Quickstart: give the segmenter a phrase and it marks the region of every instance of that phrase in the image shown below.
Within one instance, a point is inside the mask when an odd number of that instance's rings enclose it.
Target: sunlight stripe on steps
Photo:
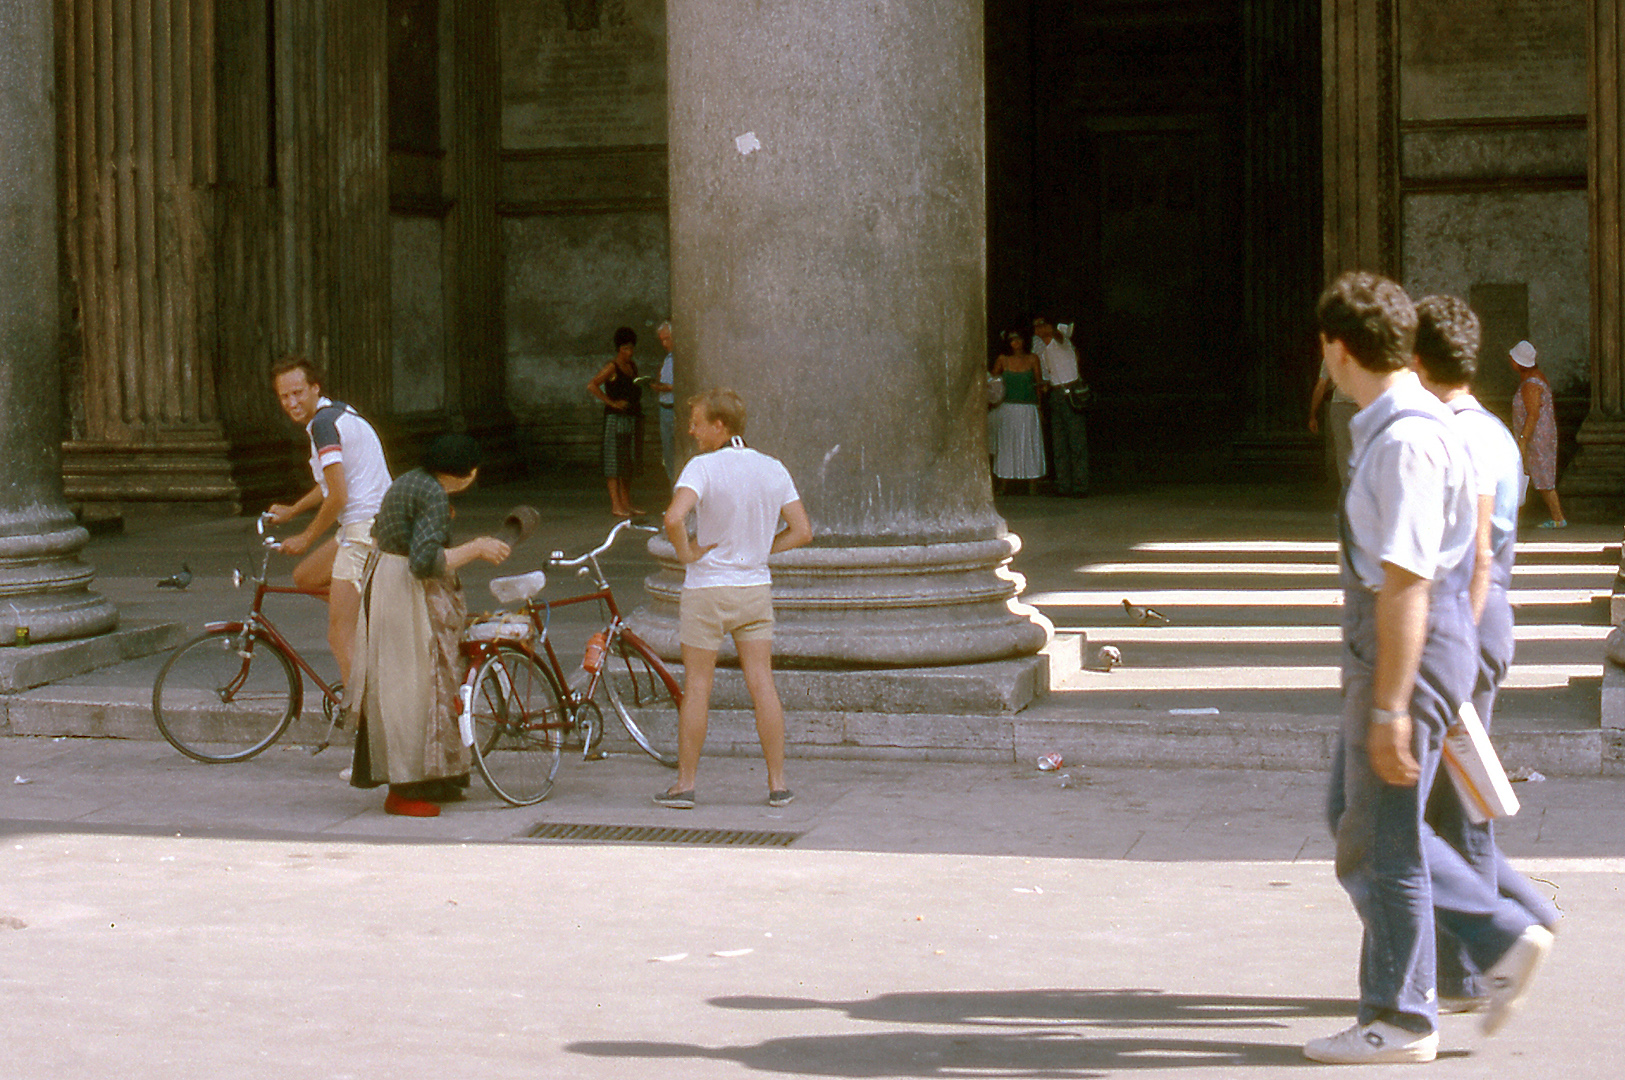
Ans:
[[[1337,666],[1270,666],[1218,667],[1138,668],[1129,663],[1108,672],[1085,669],[1069,677],[1060,689],[1129,692],[1183,691],[1339,690],[1340,674]],[[1515,690],[1566,689],[1572,679],[1601,678],[1602,660],[1588,664],[1560,664],[1516,665],[1511,668],[1502,688]]]
[[[1086,631],[1091,645],[1126,643],[1150,643],[1172,645],[1226,644],[1247,645],[1335,644],[1341,641],[1341,628],[1333,623],[1317,625],[1293,626],[1185,626],[1094,625],[1069,626],[1060,630],[1060,634],[1080,630]],[[1611,626],[1564,623],[1517,625],[1515,639],[1519,642],[1555,641],[1603,642],[1611,630]]]
[[[1163,574],[1174,576],[1219,576],[1223,575],[1284,576],[1336,575],[1339,569],[1334,561],[1277,563],[1257,562],[1111,562],[1087,564],[1078,568],[1078,573],[1139,575],[1147,577]],[[1596,575],[1603,583],[1617,571],[1612,565],[1570,564],[1529,564],[1514,567],[1514,577],[1547,577]]]
[[[1135,604],[1163,608],[1186,607],[1312,607],[1341,606],[1341,589],[1321,589],[1238,589],[1232,590],[1166,589],[1136,590],[1130,598]],[[1123,597],[1120,591],[1055,590],[1036,592],[1022,597],[1023,602],[1039,607],[1076,608],[1100,608],[1121,607]],[[1508,594],[1514,606],[1533,605],[1589,605],[1595,597],[1607,601],[1608,593],[1593,589],[1514,589]]]
[[[1198,540],[1194,541],[1149,541],[1133,545],[1130,550],[1148,552],[1193,553],[1197,552],[1244,553],[1321,554],[1336,555],[1339,543],[1333,540]],[[1618,561],[1619,544],[1537,541],[1518,541],[1516,548],[1517,554],[1596,555],[1600,562],[1612,564]]]

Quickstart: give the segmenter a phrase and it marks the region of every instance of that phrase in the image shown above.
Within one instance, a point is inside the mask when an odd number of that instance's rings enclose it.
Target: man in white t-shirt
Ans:
[[[682,468],[664,526],[686,571],[680,602],[680,644],[686,679],[679,723],[678,777],[670,787],[653,796],[657,804],[676,809],[692,809],[697,768],[707,728],[709,702],[717,656],[724,636],[732,636],[755,711],[757,729],[767,766],[770,806],[785,806],[794,798],[784,779],[784,720],[771,669],[772,606],[769,555],[805,545],[812,538],[810,523],[790,475],[778,460],[744,446],[745,412],[743,400],[730,389],[714,389],[690,399],[689,432],[700,452]],[[696,535],[688,534],[689,514],[696,520]]]
[[[349,406],[323,397],[321,377],[310,361],[293,356],[273,368],[273,383],[280,405],[292,421],[306,428],[311,448],[310,466],[316,484],[294,504],[273,504],[269,509],[273,522],[280,525],[305,512],[316,510],[305,529],[281,542],[284,553],[306,556],[293,570],[293,583],[301,589],[329,589],[329,620],[328,639],[343,679],[347,678],[360,597],[359,584],[368,554],[372,551],[372,524],[391,480],[381,444],[372,426]],[[337,533],[318,545],[317,538],[337,523]]]

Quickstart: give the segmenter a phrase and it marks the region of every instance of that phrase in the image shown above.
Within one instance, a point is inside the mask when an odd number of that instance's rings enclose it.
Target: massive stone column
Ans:
[[[748,401],[748,441],[787,463],[815,525],[816,544],[775,561],[776,654],[792,664],[851,666],[960,663],[1033,654],[1046,642],[1047,627],[1011,604],[1019,586],[1005,567],[1017,545],[992,506],[985,442],[984,336],[985,206],[981,3],[976,0],[898,0],[885,4],[853,4],[840,0],[673,0],[668,4],[672,269],[679,398],[714,384],[732,386]],[[649,581],[651,603],[638,622],[662,650],[675,655],[678,572],[671,563]]]
[[[88,539],[63,502],[60,473],[61,422],[58,348],[58,261],[55,115],[53,99],[53,21],[51,0],[0,0],[0,233],[0,642],[13,643],[19,627],[27,627],[32,642],[81,637],[113,629],[118,617],[112,606],[86,589],[93,572],[76,557]]]
[[[1397,156],[1398,132],[1395,0],[1323,0],[1321,7],[1324,110],[1322,135],[1325,219],[1325,274],[1327,281],[1347,270],[1365,270],[1399,277]]]
[[[80,353],[65,466],[65,485],[73,499],[118,501],[133,499],[236,501],[236,494],[216,400],[213,219],[216,174],[214,0],[60,0],[56,5],[64,253],[78,314],[70,323]]]
[[[1591,290],[1591,409],[1577,435],[1580,451],[1562,479],[1561,492],[1565,501],[1593,500],[1618,506],[1625,494],[1625,248],[1622,244],[1622,222],[1625,218],[1625,169],[1620,160],[1622,114],[1625,110],[1625,80],[1621,74],[1625,56],[1625,0],[1594,0],[1587,36],[1590,56],[1589,179]]]

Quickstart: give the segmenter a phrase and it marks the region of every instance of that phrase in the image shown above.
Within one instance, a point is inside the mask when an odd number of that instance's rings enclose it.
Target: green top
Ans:
[[[1004,404],[1037,404],[1038,400],[1036,378],[1034,372],[1022,371],[1005,371],[1000,374],[1005,386]]]

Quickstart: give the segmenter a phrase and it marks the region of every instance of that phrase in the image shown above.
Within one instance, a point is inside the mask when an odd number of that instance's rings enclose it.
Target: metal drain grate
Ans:
[[[642,843],[754,847],[788,847],[803,834],[791,832],[565,823],[540,823],[527,833],[527,837],[532,839],[611,843]]]

